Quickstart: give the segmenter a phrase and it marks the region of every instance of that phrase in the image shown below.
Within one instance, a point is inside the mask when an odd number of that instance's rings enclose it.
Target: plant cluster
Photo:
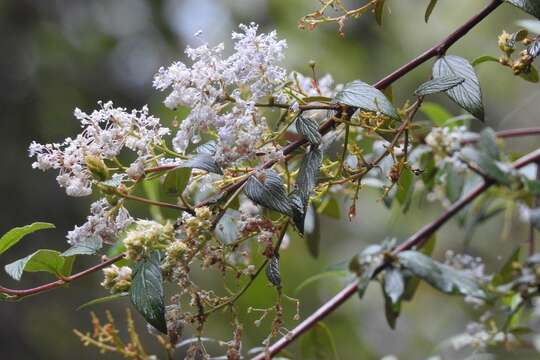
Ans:
[[[260,33],[257,24],[242,25],[232,34],[233,50],[206,43],[202,34],[195,34],[199,46],[186,48],[187,63],[178,61],[157,71],[153,86],[167,94],[163,104],[174,111],[188,110],[168,128],[145,107],[131,111],[103,101],[89,114],[77,108],[73,114],[82,127],[80,133],[59,143],[29,145],[34,169],[58,171],[57,181],[70,197],[97,196],[86,222],[66,234],[70,247],[63,252],[43,249],[5,266],[7,273],[18,281],[25,272],[45,271],[56,276],[56,281],[23,291],[0,287],[0,298],[10,301],[56,288],[102,269],[104,278],[101,284],[111,295],[90,301],[86,306],[128,297],[172,359],[174,349],[185,348],[186,359],[212,358],[204,344],[212,340],[223,346],[223,358],[238,359],[253,355],[257,359],[271,358],[308,329],[315,339],[328,338],[329,331],[320,320],[355,293],[362,297],[369,283],[378,282],[382,289],[386,319],[394,328],[403,302],[412,301],[420,280],[445,294],[463,295],[465,301],[484,310],[483,315],[463,333],[450,340],[456,349],[468,347],[487,354],[494,347],[534,346],[540,352],[540,336],[534,327],[540,313],[540,256],[535,251],[534,231],[540,229],[540,182],[537,176],[540,148],[519,158],[505,148],[503,138],[540,134],[540,129],[515,129],[499,133],[486,126],[480,133],[472,130],[480,122],[487,122],[476,66],[493,59],[529,81],[539,81],[533,62],[540,52],[540,37],[524,30],[499,36],[500,58],[485,56],[472,61],[447,53],[450,47],[504,2],[495,0],[444,40],[372,86],[360,80],[336,85],[330,75],[319,76],[316,64],[310,62],[310,75],[287,71],[282,64],[287,44],[276,32]],[[356,280],[293,330],[282,327],[286,316],[299,320],[300,301],[283,293],[280,263],[287,261],[287,245],[295,233],[304,238],[310,255],[318,257],[320,236],[318,226],[319,216],[339,216],[341,204],[347,204],[349,220],[356,216],[356,203],[363,188],[375,188],[386,206],[399,206],[404,213],[415,203],[438,200],[446,212],[406,240],[387,239],[360,251],[347,263]],[[497,274],[486,274],[481,259],[449,252],[443,262],[431,258],[438,228],[454,217],[471,237],[474,227],[499,213],[519,208],[523,222],[532,227],[526,256],[519,248]],[[128,315],[129,342],[122,342],[111,315],[104,326],[93,314],[94,333],[76,332],[83,343],[133,359],[149,359]],[[324,1],[320,10],[301,19],[301,25],[311,29],[323,22],[338,22],[341,33],[344,21],[373,11],[379,25],[387,6],[384,0],[369,1],[357,9],[346,9],[340,0]],[[393,100],[392,84],[413,69],[433,58],[432,71],[406,102],[400,104]],[[247,324],[240,324],[238,312],[261,314],[255,325],[268,315],[273,320],[260,349],[242,349],[242,335]],[[275,304],[268,308],[241,308],[236,303],[262,273],[276,290]],[[231,340],[214,340],[204,337],[208,319],[217,311],[231,314]],[[54,227],[45,222],[9,230],[0,240],[0,255],[33,231]],[[455,117],[428,98],[442,92],[467,113]],[[72,274],[76,256],[102,256],[100,264]],[[507,0],[512,4],[540,18],[540,3],[535,0]],[[148,205],[151,218],[136,218],[129,209],[133,201]],[[205,288],[199,283],[200,269],[204,276],[219,276],[221,287]],[[163,284],[173,284],[174,296],[165,298]],[[426,15],[427,21],[437,2],[431,0]],[[427,115],[429,122],[415,119],[419,111]],[[333,7],[340,14],[334,18],[326,14]]]

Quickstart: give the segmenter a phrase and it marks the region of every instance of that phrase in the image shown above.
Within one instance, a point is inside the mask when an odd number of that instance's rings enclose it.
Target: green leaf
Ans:
[[[484,122],[484,112],[482,100],[482,94],[478,78],[473,68],[467,60],[457,56],[449,55],[440,58],[435,63],[433,67],[433,77],[438,78],[448,76],[456,76],[464,78],[464,82],[450,89],[445,92],[454,102],[480,120]]]
[[[304,235],[309,252],[315,259],[319,256],[320,244],[320,225],[318,215],[316,211],[312,205],[310,205],[307,210],[303,228],[304,228]]]
[[[374,11],[376,21],[379,26],[382,26],[383,21],[383,17],[384,11],[385,0],[380,0],[376,3]]]
[[[319,213],[332,218],[335,219],[340,219],[341,217],[341,208],[339,202],[336,198],[332,196],[328,196],[322,203],[319,207],[318,210]]]
[[[69,276],[73,262],[73,257],[64,257],[57,251],[45,249],[41,249],[23,258],[9,264],[5,266],[5,270],[10,276],[16,280],[20,280],[24,271],[29,272],[48,272],[53,274],[56,276]]]
[[[451,163],[447,163],[445,167],[446,177],[446,193],[448,200],[452,203],[456,202],[460,198],[464,188],[465,180],[464,174],[459,173],[455,166]]]
[[[6,233],[0,238],[0,255],[16,244],[25,236],[38,230],[56,228],[53,224],[41,222],[35,222],[35,223],[21,227],[17,227],[10,230]]]
[[[432,122],[438,126],[443,126],[448,119],[452,118],[452,114],[448,112],[448,111],[438,104],[430,102],[423,102],[423,103],[420,109]]]
[[[105,303],[121,299],[129,295],[129,293],[127,292],[120,292],[122,293],[118,293],[107,296],[94,299],[87,302],[79,306],[76,310],[81,310],[85,308],[99,304]]]
[[[540,19],[540,2],[537,0],[507,0],[505,1],[509,3],[536,17]]]
[[[130,293],[131,302],[140,314],[144,317],[147,322],[166,335],[167,332],[165,317],[165,311],[163,289],[162,276],[160,268],[160,256],[158,252],[153,252],[150,256],[138,262],[135,267]]]
[[[523,71],[519,74],[520,77],[528,82],[537,83],[539,82],[539,76],[538,71],[535,66],[531,64],[529,69],[527,72]]]
[[[159,201],[160,195],[160,188],[161,184],[158,178],[154,178],[156,179],[148,180],[143,182],[143,188],[146,195],[150,200],[155,201]],[[163,218],[162,208],[156,205],[150,205],[149,210],[150,214],[154,220],[158,222],[162,222],[164,217]]]
[[[302,336],[300,345],[302,357],[303,359],[318,360],[326,360],[337,359],[338,357],[334,339],[330,330],[325,324],[319,321],[304,335]]]
[[[388,325],[394,330],[398,318],[401,311],[401,301],[393,302],[387,293],[384,288],[384,284],[381,284],[381,288],[383,289],[383,293],[385,308],[385,315]]]
[[[400,270],[393,268],[389,268],[384,272],[383,288],[385,293],[390,299],[393,304],[398,303],[402,297],[404,293],[405,287],[404,279],[402,274]]]
[[[481,152],[469,146],[463,148],[461,152],[462,156],[470,163],[471,163],[479,169],[486,175],[490,178],[502,184],[509,184],[510,180],[505,171],[498,163],[495,159],[491,158],[488,154]]]
[[[430,0],[430,1],[426,9],[424,18],[426,23],[428,23],[430,17],[438,1],[439,0]]]
[[[191,175],[192,169],[188,167],[180,167],[168,172],[163,183],[163,187],[166,192],[173,195],[178,195],[182,194],[188,183],[189,179]]]
[[[243,190],[247,197],[256,203],[268,208],[289,216],[292,216],[292,209],[280,176],[274,170],[268,169],[249,177]]]
[[[281,286],[281,279],[279,265],[279,257],[275,254],[269,261],[266,267],[266,275],[268,279],[274,286],[279,287]]]
[[[319,132],[319,127],[317,123],[313,119],[300,115],[296,121],[296,126],[297,132],[305,137],[311,144],[315,145],[319,145],[321,141],[321,135]]]
[[[336,102],[356,107],[364,111],[379,112],[393,119],[400,120],[399,116],[396,110],[392,104],[380,90],[359,80],[355,80],[346,84],[342,90],[336,95],[335,100]]]
[[[417,251],[405,251],[397,255],[403,267],[409,270],[415,275],[428,283],[435,288],[447,294],[460,294],[464,296],[470,296],[486,300],[487,296],[485,292],[473,277],[464,271],[458,270],[444,264],[434,261],[429,257]]]
[[[444,76],[433,79],[424,83],[418,87],[415,91],[415,96],[424,96],[440,92],[446,91],[458,85],[462,84],[465,80],[463,77],[453,76]]]
[[[419,278],[410,275],[410,273],[406,276],[405,272],[404,274],[405,284],[405,288],[404,293],[402,297],[404,301],[411,301],[413,298],[419,285]],[[436,245],[437,239],[436,235],[434,234],[425,242],[423,247],[421,248],[420,252],[425,255],[431,256],[434,250]]]
[[[397,187],[396,198],[401,205],[404,206],[404,211],[406,211],[408,206],[406,205],[411,201],[414,190],[415,181],[414,177],[414,173],[412,171],[409,166],[404,166],[401,171],[399,179],[397,183]]]
[[[477,58],[470,64],[474,67],[475,67],[483,63],[488,62],[494,62],[499,63],[499,59],[496,57],[488,55],[484,55]]]
[[[76,255],[92,255],[102,248],[103,244],[101,237],[97,236],[93,236],[88,238],[87,238],[82,241],[75,244],[61,254],[62,256],[66,257]]]
[[[513,264],[519,261],[520,252],[521,248],[517,247],[516,249],[508,259],[502,267],[500,271],[493,277],[492,282],[493,286],[498,286],[506,283],[512,280],[513,276]]]
[[[496,160],[500,160],[500,152],[497,143],[497,137],[495,132],[490,128],[485,128],[480,134],[477,144],[481,151],[486,154],[491,158]]]

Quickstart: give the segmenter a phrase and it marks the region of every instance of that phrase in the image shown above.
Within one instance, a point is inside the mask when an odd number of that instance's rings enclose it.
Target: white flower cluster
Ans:
[[[76,226],[73,230],[68,232],[67,237],[69,244],[75,244],[81,242],[91,237],[96,236],[100,237],[105,243],[111,243],[115,241],[118,234],[134,221],[127,210],[123,207],[113,207],[104,199],[100,199],[92,204],[90,210],[91,214],[87,217],[87,221],[82,226]]]
[[[129,175],[133,176],[140,175],[143,161],[151,154],[152,146],[160,143],[163,136],[169,133],[169,129],[161,127],[159,119],[148,114],[148,109],[145,105],[142,109],[128,112],[123,108],[114,108],[112,102],[100,103],[100,109],[88,114],[76,108],[73,115],[81,122],[82,132],[74,138],[66,138],[63,143],[40,144],[33,141],[29,148],[29,156],[37,158],[32,166],[41,170],[58,169],[59,173],[57,180],[61,187],[65,188],[68,195],[73,196],[86,196],[92,193],[93,177],[89,162],[98,163],[104,160],[111,159],[118,155],[124,147],[133,150],[138,156],[130,168]],[[107,170],[103,164],[103,171]]]
[[[425,142],[432,150],[438,166],[442,166],[448,163],[453,164],[456,168],[465,170],[466,166],[459,158],[459,152],[462,147],[462,143],[468,134],[467,128],[464,126],[454,128],[444,127],[434,127],[425,138]]]
[[[126,266],[119,267],[113,264],[113,265],[103,269],[104,276],[104,280],[101,284],[104,288],[109,289],[113,294],[123,292],[128,290],[131,286],[132,274],[132,270],[130,267]]]
[[[182,106],[190,107],[191,112],[182,122],[172,144],[177,152],[184,153],[189,143],[198,143],[201,131],[214,130],[218,137],[216,159],[222,162],[229,162],[248,158],[254,154],[256,147],[267,127],[266,121],[255,108],[255,103],[265,97],[274,96],[279,101],[285,100],[282,89],[287,79],[285,70],[277,64],[284,58],[285,40],[278,40],[275,30],[268,34],[257,34],[258,26],[252,23],[248,26],[240,25],[241,33],[232,33],[235,53],[228,57],[223,56],[224,47],[222,43],[214,47],[205,44],[195,48],[186,48],[186,54],[193,63],[190,67],[181,62],[176,62],[166,69],[161,67],[154,80],[154,87],[160,90],[173,89],[164,102],[166,106],[173,109]]]

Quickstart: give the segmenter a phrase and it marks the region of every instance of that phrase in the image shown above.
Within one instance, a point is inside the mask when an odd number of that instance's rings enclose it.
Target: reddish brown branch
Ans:
[[[0,292],[11,296],[15,298],[21,298],[54,289],[62,286],[70,282],[102,269],[124,258],[125,254],[121,254],[109,259],[104,261],[92,267],[86,269],[78,273],[72,275],[34,288],[18,290],[19,289],[12,289],[0,286]]]

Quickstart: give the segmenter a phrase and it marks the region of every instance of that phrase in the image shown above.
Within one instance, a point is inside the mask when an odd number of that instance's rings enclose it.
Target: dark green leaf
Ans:
[[[302,336],[300,345],[301,349],[302,359],[319,360],[328,360],[337,359],[337,353],[334,340],[330,329],[323,323],[319,321],[304,335]]]
[[[321,141],[321,135],[319,132],[319,127],[317,123],[311,118],[300,115],[296,121],[296,126],[297,132],[305,137],[311,144],[315,145],[319,145]]]
[[[258,204],[286,215],[291,216],[292,214],[292,209],[280,176],[273,170],[268,169],[249,177],[244,188],[244,192],[248,198]]]
[[[399,179],[397,183],[397,187],[396,198],[400,204],[404,206],[404,211],[406,211],[408,203],[411,201],[414,190],[414,186],[415,182],[414,175],[411,169],[407,166],[403,166]]]
[[[415,96],[424,96],[440,92],[446,91],[462,83],[466,80],[464,78],[456,76],[444,76],[442,77],[438,77],[424,83],[418,87],[415,91]]]
[[[474,60],[473,61],[471,64],[473,67],[477,67],[476,66],[486,62],[494,62],[499,63],[499,59],[496,57],[488,55],[484,55],[479,57]]]
[[[279,265],[279,257],[275,255],[269,260],[269,261],[266,267],[266,275],[268,279],[274,286],[279,287],[281,286],[281,279]]]
[[[431,15],[438,1],[439,0],[430,0],[430,1],[426,9],[424,18],[426,23],[428,22]]]
[[[393,119],[399,120],[399,116],[395,108],[380,90],[359,80],[356,80],[346,84],[342,90],[336,95],[335,100],[336,102],[356,107],[364,111],[379,112]]]
[[[16,280],[20,280],[24,271],[29,272],[48,272],[58,276],[68,276],[71,271],[71,267],[73,263],[73,258],[68,258],[64,257],[57,251],[45,249],[41,249],[25,257],[5,266],[5,270],[10,276]]]
[[[540,196],[540,181],[536,180],[530,180],[526,178],[522,179],[522,180],[524,184],[526,191],[535,196]]]
[[[317,184],[321,165],[323,157],[321,150],[317,148],[312,147],[303,159],[301,164],[296,182],[296,187],[300,192],[303,201],[306,206],[310,196],[313,190]]]
[[[38,230],[56,228],[53,224],[41,222],[35,222],[35,223],[21,227],[17,227],[10,230],[6,233],[0,238],[0,255],[6,251],[11,247],[16,244],[25,236]]]
[[[505,0],[509,3],[536,17],[540,19],[540,2],[537,0]]]
[[[413,251],[405,251],[397,255],[402,266],[410,271],[416,276],[427,282],[435,288],[445,293],[452,294],[460,294],[464,296],[470,296],[482,299],[487,299],[487,294],[472,276],[465,272],[440,263],[433,260],[429,257],[419,252]]]
[[[79,310],[95,305],[99,304],[106,303],[127,297],[130,294],[127,292],[120,292],[122,293],[118,293],[103,297],[94,299],[87,302],[81,305],[76,309]]]
[[[450,76],[456,76],[464,78],[464,82],[450,89],[445,92],[449,97],[461,107],[473,115],[479,120],[484,121],[484,112],[482,100],[482,93],[478,79],[474,69],[467,60],[457,56],[449,55],[440,58],[435,63],[433,67],[433,77],[436,78]]]
[[[192,169],[188,167],[180,167],[168,172],[163,183],[163,187],[165,191],[169,194],[175,195],[179,195],[183,192],[187,185],[190,177]]]
[[[409,272],[405,275],[405,271],[403,272],[405,283],[405,288],[404,293],[402,297],[404,301],[411,301],[413,298],[419,285],[419,278],[415,277]],[[422,254],[426,255],[431,256],[434,250],[436,245],[437,239],[436,235],[432,235],[424,244],[420,251]]]
[[[401,311],[401,301],[393,302],[387,293],[382,284],[383,293],[385,308],[385,315],[388,325],[393,329],[395,329],[396,322],[398,318]]]
[[[67,250],[62,253],[62,256],[66,257],[76,255],[91,255],[95,254],[98,250],[102,248],[103,242],[100,236],[92,236],[77,243],[72,246]]]
[[[212,173],[223,174],[222,170],[215,160],[213,156],[205,153],[201,153],[190,159],[184,161],[177,167],[190,168],[194,168],[206,171]]]
[[[160,266],[160,253],[154,252],[144,259],[138,262],[135,267],[134,272],[130,294],[131,301],[139,313],[144,317],[146,321],[161,332],[166,334],[167,330],[165,318],[165,311],[163,290],[162,277]]]

